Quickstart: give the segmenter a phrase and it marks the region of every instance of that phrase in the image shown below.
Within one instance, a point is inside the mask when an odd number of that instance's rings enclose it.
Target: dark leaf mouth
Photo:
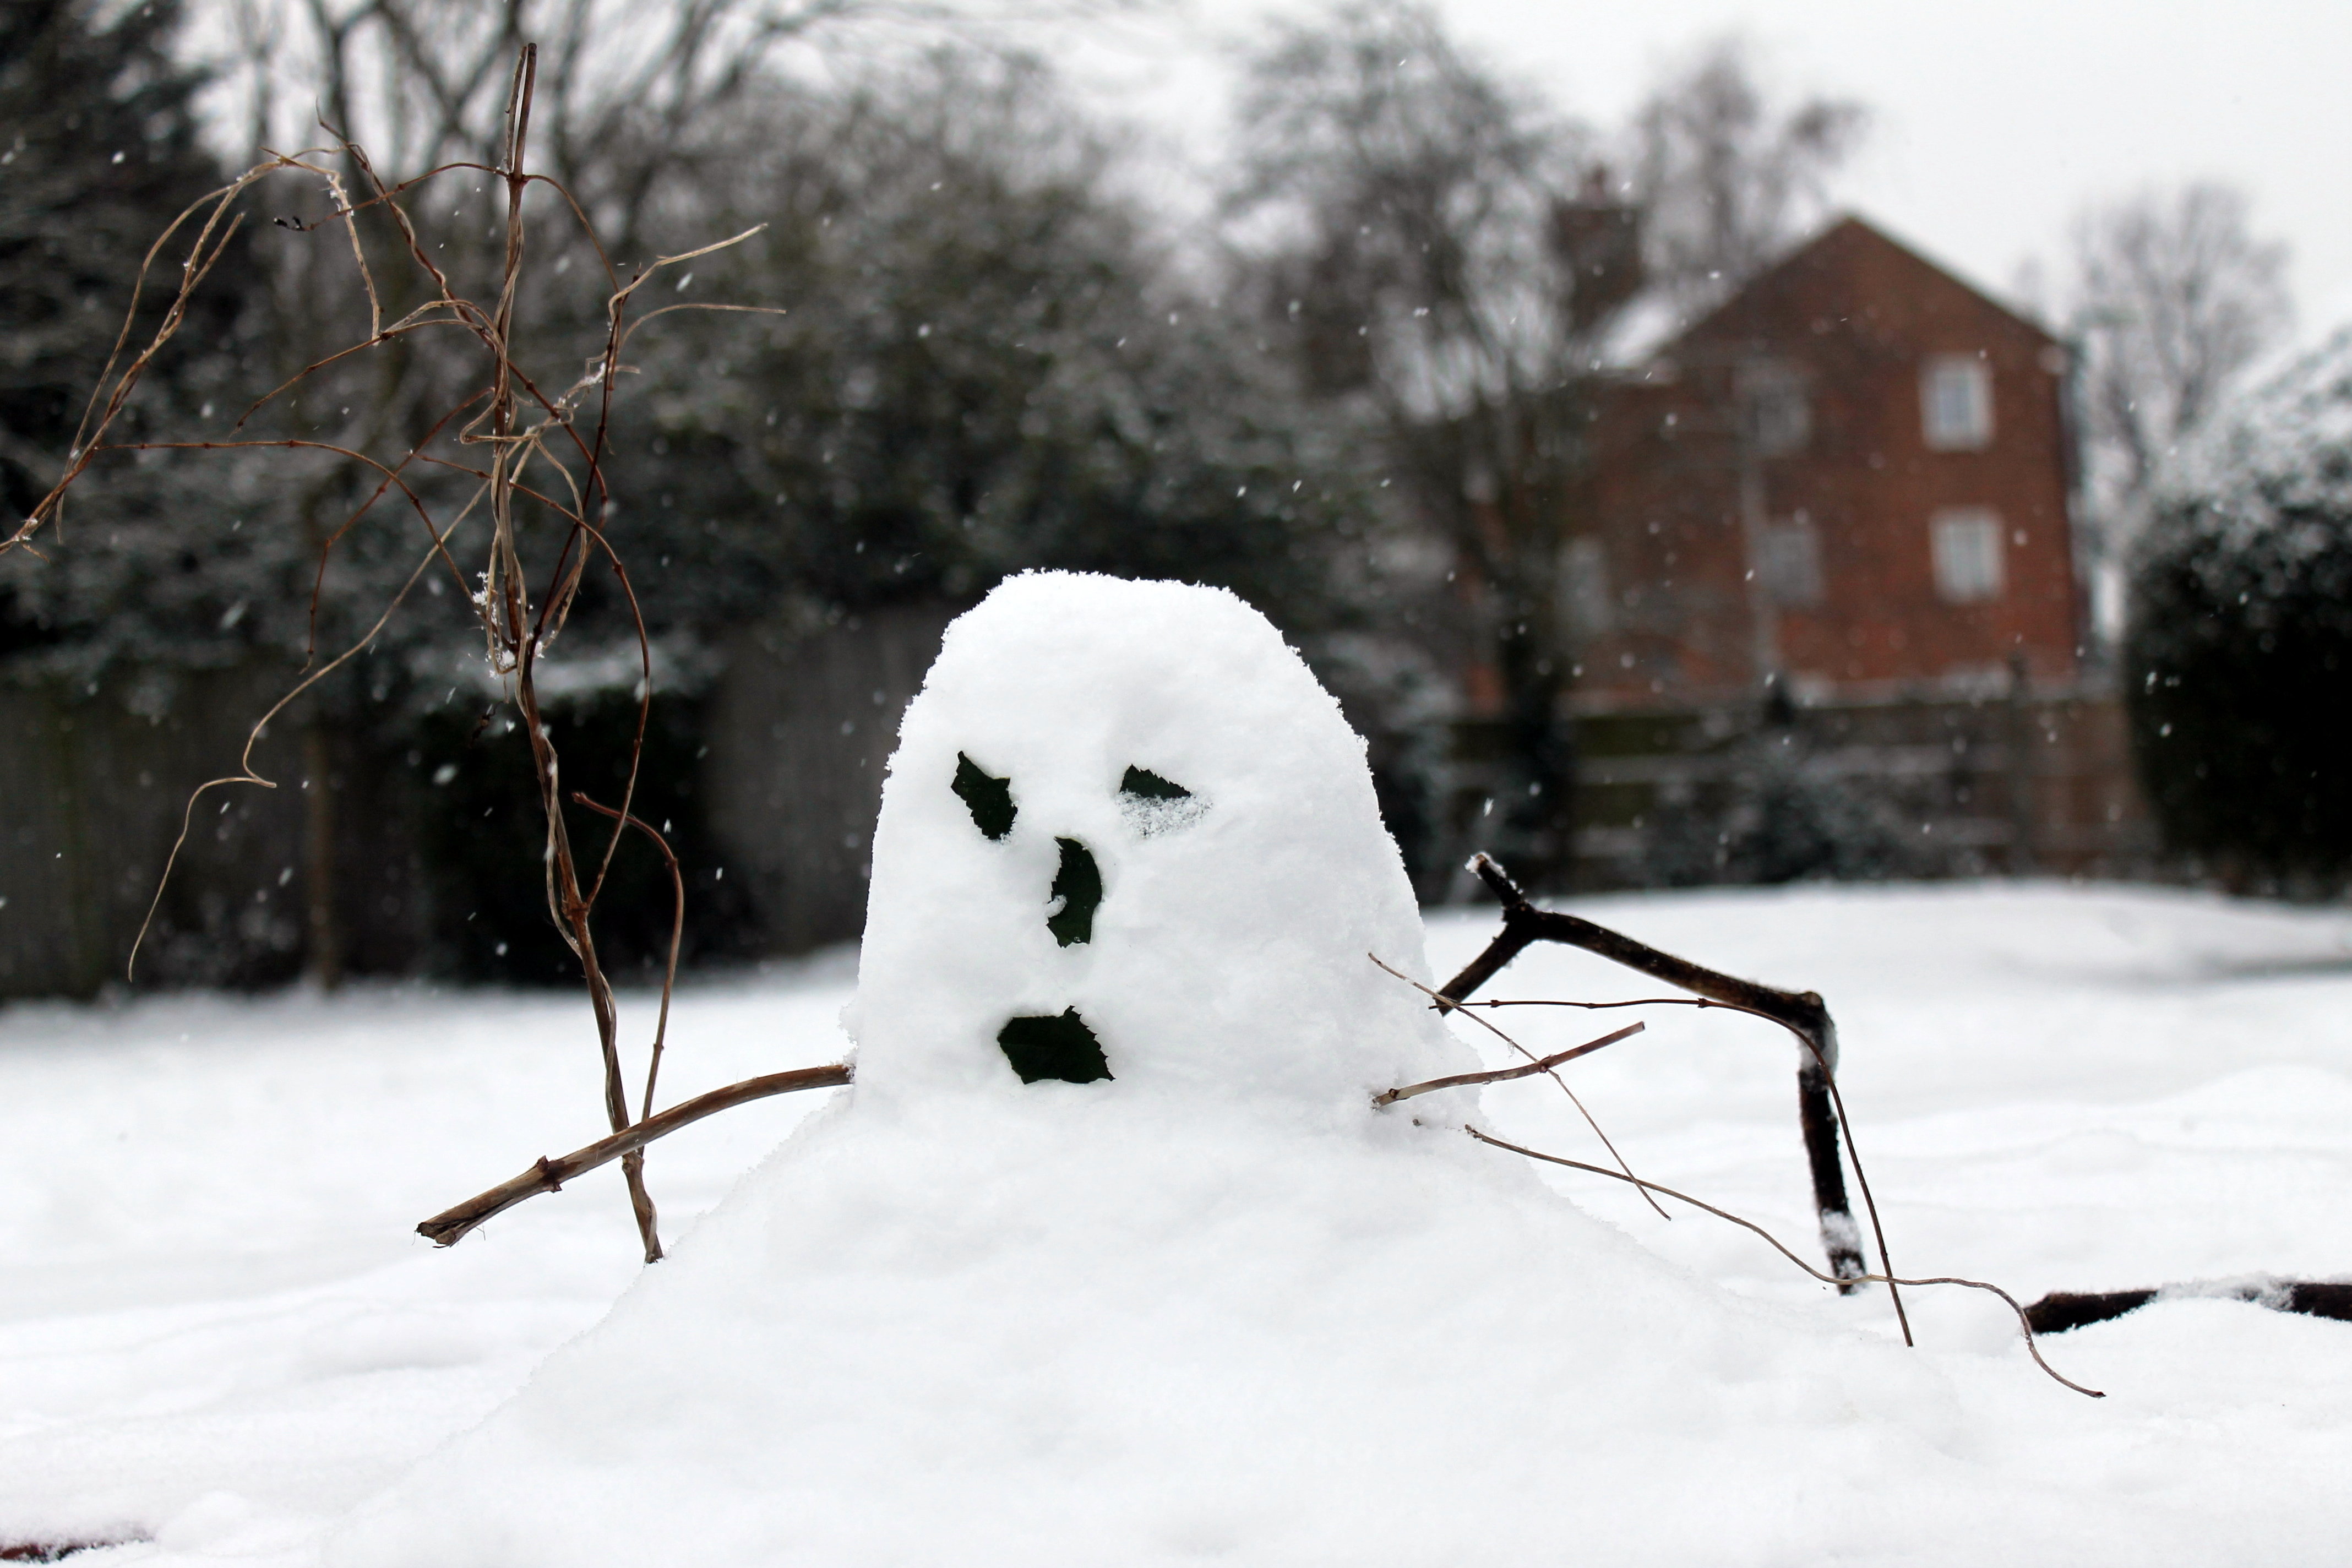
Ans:
[[[1055,1080],[1079,1084],[1113,1079],[1098,1040],[1073,1007],[1057,1016],[1016,1016],[1009,1020],[999,1032],[998,1045],[1024,1083]]]

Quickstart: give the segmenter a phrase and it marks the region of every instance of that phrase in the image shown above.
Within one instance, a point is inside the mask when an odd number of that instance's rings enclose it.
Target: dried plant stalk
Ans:
[[[100,454],[152,449],[211,450],[276,447],[335,454],[377,475],[376,487],[321,544],[310,603],[313,644],[300,677],[250,730],[236,770],[194,791],[131,957],[135,961],[186,840],[197,799],[231,784],[278,787],[253,766],[253,748],[268,721],[373,644],[425,573],[438,565],[468,588],[449,546],[461,527],[486,516],[490,534],[478,605],[491,669],[502,679],[526,734],[546,825],[545,889],[551,918],[581,964],[597,1033],[606,1117],[616,1138],[651,1121],[683,927],[684,880],[664,839],[632,815],[653,690],[650,637],[625,566],[598,525],[611,502],[604,463],[623,347],[642,321],[677,309],[757,310],[728,305],[673,305],[631,321],[632,296],[659,269],[745,240],[758,229],[681,255],[660,257],[623,282],[571,191],[525,166],[539,58],[536,44],[521,46],[510,82],[499,163],[449,162],[394,185],[379,178],[363,148],[330,130],[332,146],[269,156],[180,215],[146,254],[111,357],[86,409],[63,475],[20,524],[0,541],[0,551],[32,550],[41,529],[62,521],[68,495]],[[485,387],[445,413],[418,443],[390,462],[335,443],[294,438],[119,443],[107,439],[149,366],[182,327],[193,292],[220,259],[244,218],[231,207],[257,181],[280,171],[310,174],[327,187],[331,213],[317,223],[280,222],[299,233],[336,223],[344,229],[370,315],[366,338],[310,363],[256,402],[236,425],[332,364],[433,327],[457,327],[488,359]],[[639,710],[619,808],[587,804],[614,823],[591,877],[584,877],[565,819],[561,762],[537,679],[548,648],[567,622],[592,557],[604,562],[622,589],[639,651]],[[601,348],[586,374],[558,394],[543,390],[517,360],[517,318],[528,236],[524,201],[533,184],[548,185],[578,221],[610,280]],[[620,1053],[618,1008],[596,947],[593,915],[621,839],[632,827],[648,834],[669,865],[677,901],[657,1024],[639,1109],[633,1116]],[[330,659],[319,658],[316,631],[329,561],[338,542],[394,491],[422,523],[425,545],[415,567],[361,636]],[[494,179],[506,189],[504,251],[496,296],[487,306],[459,292],[420,236],[403,200],[441,175],[463,171]],[[379,210],[397,232],[399,258],[430,284],[425,301],[389,322],[359,216]],[[196,232],[179,268],[179,289],[148,342],[126,359],[142,293],[168,247],[192,223]],[[656,1213],[642,1175],[646,1133],[582,1168],[620,1158],[646,1262],[661,1258]],[[535,600],[527,576],[522,540],[530,515],[548,517],[562,530],[552,569]],[[474,481],[467,500],[440,519],[411,479],[418,465],[459,473]],[[479,467],[428,451],[454,425],[459,446],[487,448]],[[354,202],[336,158],[356,173],[363,195]]]

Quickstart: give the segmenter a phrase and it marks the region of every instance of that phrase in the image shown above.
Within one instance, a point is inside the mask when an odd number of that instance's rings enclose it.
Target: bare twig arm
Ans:
[[[1588,1108],[1558,1071],[1540,1063],[1534,1053],[1487,1019],[1465,1009],[1470,1020],[1506,1044],[1548,1077],[1559,1087],[1627,1177],[1633,1177],[1632,1168]],[[1375,953],[1366,956],[1380,968],[1427,995],[1441,1013],[1446,1010],[1447,998],[1381,961]],[[1664,1207],[1643,1189],[1642,1194],[1662,1219],[1672,1219]]]
[[[1643,1031],[1645,1025],[1638,1022],[1613,1033],[1530,1063],[1513,1068],[1452,1076],[1390,1089],[1373,1098],[1374,1106],[1381,1107],[1440,1089],[1512,1080],[1547,1072],[1563,1063],[1601,1048]]]
[[[450,1246],[480,1224],[540,1193],[557,1191],[562,1184],[612,1161],[641,1150],[647,1143],[710,1115],[758,1099],[804,1089],[840,1087],[852,1082],[853,1069],[848,1064],[835,1064],[752,1078],[689,1100],[557,1160],[542,1157],[523,1173],[418,1224],[416,1231],[439,1246]]]

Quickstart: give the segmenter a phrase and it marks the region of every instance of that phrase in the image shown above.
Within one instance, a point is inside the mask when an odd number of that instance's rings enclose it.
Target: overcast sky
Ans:
[[[1734,29],[1749,37],[1772,83],[1789,92],[1818,91],[1862,100],[1874,111],[1871,136],[1837,186],[1840,200],[1972,280],[2005,293],[2026,258],[2060,258],[2072,216],[2084,202],[2201,176],[2221,176],[2251,193],[2258,231],[2290,242],[2302,339],[2352,319],[2352,0],[1984,0],[1933,5],[1901,0],[1439,0],[1459,40],[1542,89],[1567,112],[1613,126],[1662,68],[1703,40]],[[1205,163],[1221,123],[1229,51],[1268,12],[1310,13],[1298,0],[1192,0],[1191,8],[1093,28],[1085,48],[1055,51],[1110,104],[1157,125]]]

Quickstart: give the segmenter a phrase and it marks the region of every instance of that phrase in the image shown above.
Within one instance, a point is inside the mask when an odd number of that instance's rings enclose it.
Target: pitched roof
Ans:
[[[1758,310],[1768,299],[1790,286],[1801,273],[1848,263],[1849,258],[1874,249],[1953,289],[1957,289],[2045,342],[2058,341],[2044,328],[1853,213],[1842,215],[1742,284],[1734,293],[1663,345],[1660,352],[1670,357],[1683,345],[1735,332],[1738,317]]]

